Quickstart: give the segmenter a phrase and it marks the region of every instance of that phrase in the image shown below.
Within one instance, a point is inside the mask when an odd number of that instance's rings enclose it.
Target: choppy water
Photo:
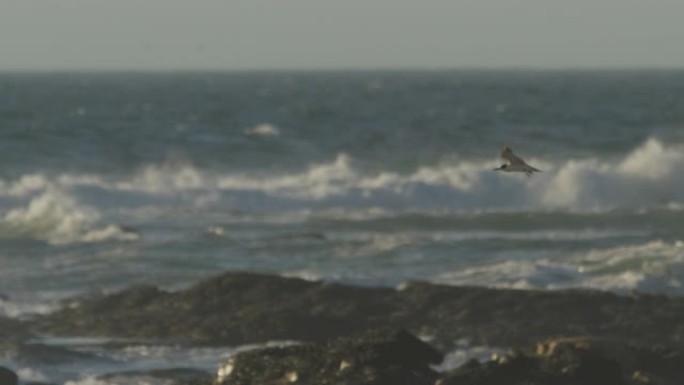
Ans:
[[[0,266],[0,313],[11,316],[51,310],[58,299],[84,293],[112,290],[144,282],[179,288],[224,270],[239,269],[374,285],[396,285],[409,278],[445,283],[525,288],[589,287],[616,291],[635,290],[683,295],[684,289],[684,72],[433,72],[265,73],[213,74],[0,74]],[[504,142],[542,172],[530,178],[491,171],[502,162],[497,155]]]

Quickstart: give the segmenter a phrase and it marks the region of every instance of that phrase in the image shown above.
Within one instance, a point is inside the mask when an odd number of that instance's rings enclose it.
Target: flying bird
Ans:
[[[504,146],[504,147],[499,155],[510,163],[504,164],[494,170],[496,171],[515,172],[524,172],[528,177],[535,172],[541,172],[541,170],[535,168],[529,165],[523,160],[514,154],[512,150],[508,146]]]

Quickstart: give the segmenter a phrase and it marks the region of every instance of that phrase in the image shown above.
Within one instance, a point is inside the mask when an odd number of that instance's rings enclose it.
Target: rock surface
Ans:
[[[35,319],[28,325],[10,320],[3,320],[13,332],[0,334],[0,343],[12,345],[19,352],[29,335],[44,333],[68,336],[105,336],[211,346],[233,346],[277,340],[300,341],[300,345],[256,350],[240,353],[222,367],[216,381],[201,378],[183,382],[187,385],[217,383],[229,385],[251,384],[372,385],[500,385],[632,385],[637,384],[684,385],[684,298],[659,295],[623,295],[583,290],[535,291],[443,286],[420,282],[409,282],[400,289],[357,287],[248,273],[226,273],[181,291],[171,292],[148,286],[135,287],[115,294],[82,300],[78,304]],[[437,373],[427,364],[439,362],[442,356],[436,349],[447,352],[464,339],[472,344],[512,349],[516,352],[485,363],[473,361],[447,373]],[[414,336],[430,341],[431,348]]]
[[[17,385],[18,383],[18,377],[16,373],[15,373],[11,370],[7,368],[0,366],[0,384],[5,385]]]
[[[567,338],[546,340],[538,343],[536,351],[529,350],[525,352],[515,350],[484,363],[472,359],[460,367],[445,373],[437,373],[429,366],[442,361],[442,354],[405,331],[386,330],[339,338],[325,343],[312,343],[286,347],[261,349],[238,354],[223,364],[214,383],[222,385],[272,384],[329,385],[513,385],[627,385],[646,384],[675,385],[684,383],[684,354],[678,351],[627,344],[614,340],[590,338]]]
[[[674,385],[684,383],[684,354],[678,351],[627,344],[616,340],[588,338],[572,338],[570,339],[550,339],[537,344],[537,350],[533,353],[511,353],[482,364],[476,361],[471,361],[460,367],[445,374],[438,382],[442,385],[493,385],[506,384],[545,385],[549,384],[572,385],[613,385],[646,384]]]
[[[333,340],[328,342],[264,349],[242,353],[232,358],[221,367],[216,383],[223,385],[285,384],[289,383],[325,385],[329,384],[370,385],[390,384],[399,385],[433,385],[439,374],[428,365],[440,363],[444,357],[440,352],[403,330],[383,329]]]
[[[39,319],[35,325],[38,331],[61,335],[104,336],[173,340],[195,344],[212,345],[235,345],[279,340],[320,341],[385,326],[405,328],[415,334],[430,336],[436,346],[447,349],[457,340],[467,338],[475,344],[503,347],[529,345],[545,338],[563,336],[598,336],[644,343],[666,343],[682,347],[684,343],[684,298],[649,295],[620,296],[604,292],[571,290],[561,291],[535,291],[443,286],[418,282],[408,283],[403,289],[354,287],[247,273],[226,273],[179,292],[168,292],[152,287],[137,287],[103,298],[84,300],[78,307],[68,307]]]
[[[13,346],[32,337],[32,334],[26,324],[18,320],[0,316],[0,349],[4,347]]]
[[[209,384],[213,383],[213,376],[203,371],[187,368],[174,368],[167,369],[143,371],[121,372],[99,376],[97,380],[105,383],[124,384],[153,384],[161,382],[167,384],[190,385]]]

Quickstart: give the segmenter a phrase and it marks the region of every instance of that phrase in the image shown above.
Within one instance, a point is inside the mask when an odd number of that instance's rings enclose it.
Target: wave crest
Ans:
[[[542,203],[549,207],[573,208],[586,209],[632,207],[649,207],[684,202],[684,175],[681,171],[684,167],[684,152],[681,146],[666,147],[658,139],[650,139],[616,163],[602,162],[595,159],[581,160],[571,160],[563,164],[542,182]]]
[[[341,153],[333,162],[313,165],[304,172],[279,176],[259,177],[236,175],[220,177],[215,186],[223,190],[260,192],[271,197],[283,197],[344,206],[348,204],[384,207],[435,207],[476,210],[489,209],[530,209],[607,210],[619,208],[636,208],[669,206],[684,203],[684,152],[681,146],[667,146],[657,139],[649,139],[624,157],[616,160],[582,159],[571,159],[557,163],[530,158],[530,163],[543,167],[547,171],[528,179],[523,175],[492,172],[489,161],[465,161],[420,168],[409,174],[387,171],[372,174],[364,173],[354,166],[352,158]]]
[[[87,198],[97,207],[101,205],[112,207],[131,205],[163,206],[187,203],[194,207],[224,206],[243,210],[304,209],[375,209],[494,211],[596,211],[622,209],[676,208],[684,206],[684,148],[676,145],[667,145],[656,139],[649,139],[622,158],[614,159],[593,158],[558,160],[529,159],[530,163],[546,171],[527,179],[526,175],[492,171],[495,160],[445,161],[436,165],[420,167],[410,172],[400,172],[386,168],[372,172],[367,171],[349,155],[341,152],[332,162],[312,164],[303,171],[277,174],[223,173],[203,171],[184,161],[151,165],[128,177],[117,178],[100,175],[63,175],[53,179],[40,174],[27,175],[13,182],[0,181],[0,198],[7,200],[30,197],[53,190],[66,191],[70,194],[80,190],[90,194]],[[54,198],[37,199],[28,210],[46,212],[53,219],[68,211],[67,218],[61,216],[62,225],[52,224],[56,232],[66,232],[75,225],[69,221],[88,222],[91,215],[83,209],[73,210],[68,199],[58,205]],[[20,209],[6,219],[12,222],[23,216],[31,219],[31,214]]]
[[[435,279],[436,282],[459,285],[483,285],[488,286],[527,289],[560,289],[576,287],[614,291],[666,292],[681,294],[684,284],[681,278],[684,271],[684,241],[668,242],[657,240],[641,244],[600,249],[595,249],[562,259],[542,259],[521,261],[515,260],[507,260],[491,264],[469,267],[443,273]]]
[[[11,239],[30,239],[44,241],[53,244],[68,244],[76,242],[98,242],[110,240],[137,240],[138,235],[117,225],[110,225],[103,228],[95,227],[101,216],[96,209],[80,205],[70,196],[54,190],[49,189],[32,198],[26,207],[15,208],[6,213],[0,225],[0,238]]]

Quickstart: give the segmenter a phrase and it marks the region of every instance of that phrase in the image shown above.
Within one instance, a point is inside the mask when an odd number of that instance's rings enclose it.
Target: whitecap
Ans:
[[[66,385],[114,385],[110,383],[105,381],[100,380],[95,376],[90,375],[92,376],[86,376],[80,379],[67,381],[63,384]]]
[[[79,239],[82,242],[89,243],[109,241],[115,240],[116,241],[135,241],[140,239],[140,235],[136,231],[129,230],[117,225],[109,225],[103,228],[93,229],[82,234]]]
[[[32,302],[18,301],[12,298],[0,298],[0,316],[12,318],[19,318],[28,315],[43,314],[47,314],[53,311],[59,307],[59,305],[55,303],[48,303],[44,302],[40,303]]]
[[[24,238],[41,240],[56,244],[72,242],[80,237],[83,228],[97,220],[99,215],[94,209],[79,206],[72,197],[54,190],[47,190],[42,194],[32,199],[27,207],[15,208],[8,212],[0,224],[0,236],[7,238]]]
[[[128,241],[137,240],[139,235],[118,225],[97,226],[101,216],[100,212],[94,207],[79,204],[74,197],[66,193],[51,188],[31,198],[26,207],[16,207],[8,211],[0,222],[0,238],[11,239],[29,239],[41,241],[56,245],[61,245],[79,242],[91,243],[111,240]]]
[[[676,207],[684,201],[684,174],[679,172],[684,166],[684,153],[681,147],[665,145],[656,139],[649,139],[622,159],[606,160],[591,158],[565,160],[559,163],[531,158],[530,162],[546,170],[532,178],[491,171],[491,160],[475,160],[446,161],[436,165],[422,167],[407,173],[385,170],[374,173],[364,172],[349,155],[341,153],[331,162],[310,165],[306,171],[277,175],[218,175],[214,186],[227,193],[241,191],[262,192],[265,199],[287,198],[330,206],[355,207],[405,208],[465,210],[561,210],[577,212],[600,212],[628,208]]]
[[[510,259],[476,266],[462,267],[439,274],[432,280],[439,283],[458,285],[479,285],[503,288],[530,289],[545,289],[586,288],[621,292],[635,290],[646,292],[664,292],[681,293],[682,285],[680,278],[684,272],[684,247],[681,241],[669,242],[658,240],[635,245],[590,250],[552,259],[544,258],[529,260]]]
[[[44,373],[36,369],[26,367],[22,367],[16,371],[19,378],[22,383],[47,383],[49,379]]]
[[[167,209],[209,210],[217,207],[238,208],[243,212],[267,212],[274,215],[280,212],[309,212],[299,218],[344,218],[364,220],[394,216],[398,213],[429,213],[434,216],[455,213],[546,212],[601,213],[624,209],[648,213],[655,209],[677,211],[684,207],[684,174],[678,171],[684,168],[684,152],[681,146],[664,143],[656,139],[649,139],[623,157],[615,159],[582,158],[557,161],[529,158],[530,162],[546,171],[531,177],[491,171],[493,159],[451,159],[432,165],[401,172],[387,169],[367,171],[347,153],[338,153],[331,161],[312,163],[302,170],[274,173],[209,172],[196,167],[186,160],[176,159],[158,164],[151,164],[128,176],[111,177],[89,174],[79,175],[67,174],[51,177],[41,174],[27,174],[13,181],[0,180],[0,196],[5,197],[2,204],[14,204],[5,221],[28,224],[19,217],[30,218],[30,212],[41,210],[55,221],[58,216],[63,224],[53,223],[51,233],[62,234],[43,238],[79,238],[72,233],[81,225],[88,232],[97,220],[91,213],[110,206],[121,212],[142,206],[158,207],[162,213]],[[30,199],[32,206],[28,208],[16,207],[16,200]],[[84,198],[89,205],[70,203]],[[61,198],[48,196],[62,194]]]
[[[280,130],[274,125],[268,123],[264,123],[245,129],[244,132],[246,135],[267,137],[268,136],[280,136]]]

